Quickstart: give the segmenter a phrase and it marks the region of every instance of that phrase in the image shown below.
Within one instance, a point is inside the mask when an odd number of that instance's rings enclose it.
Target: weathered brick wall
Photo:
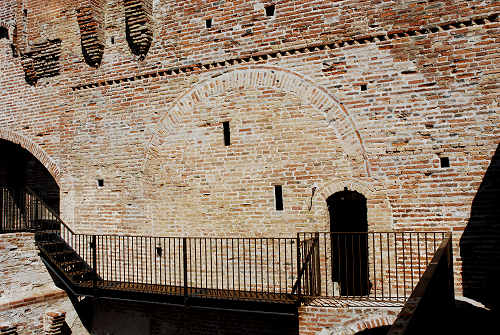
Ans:
[[[73,329],[76,334],[85,334],[84,329],[71,302],[64,291],[56,287],[46,268],[38,255],[38,251],[34,244],[34,234],[29,233],[0,234],[0,280],[2,284],[0,288],[0,323],[4,322],[11,326],[17,327],[18,334],[26,335],[30,334],[45,334],[44,327],[50,330],[50,315],[46,321],[46,312],[57,309],[66,313],[66,327]],[[60,329],[60,320],[56,318],[58,322],[52,329]]]
[[[399,308],[391,307],[386,307],[380,308],[355,308],[357,307],[343,308],[315,307],[303,307],[299,312],[299,334],[310,335],[314,335],[318,334],[325,335],[348,335],[355,334],[366,329],[371,329],[391,325],[394,321],[399,311]]]
[[[10,234],[4,234],[0,235],[0,262],[1,266],[0,277],[0,281],[2,284],[0,288],[0,299],[10,299],[19,296],[25,296],[29,297],[32,291],[37,290],[43,291],[49,288],[54,288],[52,279],[46,269],[38,255],[38,251],[34,243],[34,234],[30,233],[14,233]]]
[[[370,230],[453,230],[456,245],[471,215],[471,204],[499,142],[498,83],[498,3],[494,1],[379,2],[363,1],[277,1],[275,16],[267,18],[263,7],[271,2],[155,1],[152,10],[153,42],[144,60],[131,52],[126,38],[124,1],[108,1],[104,7],[104,55],[98,69],[88,66],[83,56],[75,2],[31,1],[24,31],[20,29],[22,8],[16,8],[19,40],[60,39],[59,75],[48,78],[41,76],[34,87],[26,83],[20,58],[13,58],[9,41],[0,40],[0,61],[4,73],[0,78],[0,131],[14,133],[36,151],[36,157],[44,157],[60,185],[62,217],[82,232],[187,234],[292,235],[297,231],[329,228],[325,198],[346,186],[367,196]],[[273,184],[284,184],[285,211],[274,211]],[[232,146],[224,147],[222,138],[222,121],[231,121]],[[12,8],[0,11],[0,21],[12,16]],[[440,168],[440,157],[449,157],[450,168]],[[456,279],[459,288],[461,260],[457,256]],[[207,18],[212,18],[212,28],[204,27]],[[97,187],[98,178],[104,181],[104,187]],[[174,69],[190,65],[185,71]],[[474,224],[481,228],[481,219]]]

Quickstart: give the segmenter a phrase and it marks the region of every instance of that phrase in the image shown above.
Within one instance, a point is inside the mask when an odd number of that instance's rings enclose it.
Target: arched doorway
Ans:
[[[28,151],[17,144],[0,138],[0,232],[5,232],[22,230],[27,224],[25,221],[26,200],[25,191],[28,189],[39,197],[54,213],[59,214],[60,199],[59,186],[50,173],[41,162]]]
[[[9,39],[9,36],[8,29],[5,27],[0,26],[0,39]]]
[[[367,233],[368,229],[367,218],[367,200],[363,195],[355,191],[351,191],[346,188],[345,189],[330,196],[327,201],[330,217],[330,221],[332,264],[332,281],[340,283],[340,294],[343,296],[363,296],[369,294],[370,286],[368,275],[368,237]]]

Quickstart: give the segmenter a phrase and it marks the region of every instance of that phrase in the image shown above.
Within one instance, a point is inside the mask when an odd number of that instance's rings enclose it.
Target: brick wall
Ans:
[[[3,299],[10,299],[17,296],[24,296],[29,297],[32,291],[37,289],[42,290],[49,288],[53,288],[53,283],[40,258],[34,243],[34,234],[30,233],[15,233],[11,234],[4,234],[0,235],[0,262],[1,266],[0,277],[2,284],[0,288],[0,297]]]
[[[400,308],[394,307],[372,308],[355,308],[357,307],[345,308],[313,307],[303,307],[299,312],[299,334],[314,335],[318,334],[325,335],[348,335],[355,334],[366,329],[371,329],[391,325],[395,320]]]
[[[498,132],[498,3],[494,1],[380,2],[358,1],[277,1],[275,16],[266,17],[264,7],[272,2],[154,1],[151,20],[153,39],[145,58],[131,52],[126,36],[124,1],[106,1],[104,7],[104,53],[99,68],[88,66],[82,53],[76,1],[29,1],[26,19],[20,6],[0,7],[0,22],[16,15],[20,51],[31,43],[61,39],[58,74],[50,77],[44,69],[34,85],[27,85],[21,57],[13,58],[9,41],[0,39],[0,61],[3,71],[0,81],[0,131],[28,143],[36,157],[42,157],[61,188],[61,213],[80,232],[210,235],[293,235],[296,231],[328,229],[328,213],[325,200],[334,190],[355,189],[368,198],[368,221],[371,230],[453,230],[455,248],[471,217],[471,205],[499,143]],[[274,211],[274,184],[283,184],[285,211]],[[232,145],[224,147],[221,124],[230,120]],[[456,249],[457,289],[461,288],[461,260]],[[449,158],[450,167],[440,168],[440,158]],[[479,217],[474,226],[489,225]],[[212,28],[206,28],[205,19],[212,18]],[[104,180],[104,187],[98,187],[97,179]]]
[[[34,234],[29,233],[0,234],[0,280],[2,284],[0,288],[0,323],[6,323],[10,326],[16,326],[19,334],[44,334],[44,328],[49,323],[44,320],[47,311],[59,310],[66,313],[66,326],[72,329],[79,334],[85,334],[84,330],[72,303],[64,291],[55,286],[53,280],[38,255],[38,251],[34,244]]]

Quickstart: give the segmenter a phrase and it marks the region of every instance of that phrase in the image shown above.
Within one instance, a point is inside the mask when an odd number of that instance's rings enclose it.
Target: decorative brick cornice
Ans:
[[[61,41],[59,38],[54,40],[48,40],[44,42],[34,44],[31,51],[22,54],[22,64],[25,74],[25,78],[28,84],[35,85],[39,79],[57,76],[60,72],[60,67],[59,60],[61,52]]]
[[[126,37],[128,43],[133,54],[137,55],[141,59],[145,58],[151,45],[153,39],[152,18],[152,0],[123,0],[125,9]]]
[[[349,46],[358,45],[363,45],[417,36],[428,35],[445,31],[483,25],[489,23],[498,22],[498,13],[486,16],[473,18],[458,22],[450,22],[428,27],[403,30],[396,30],[381,34],[362,36],[333,41],[312,44],[284,50],[261,53],[257,53],[242,57],[201,64],[199,63],[178,67],[147,72],[133,76],[99,81],[91,83],[83,84],[71,87],[73,91],[114,85],[149,78],[174,76],[185,73],[195,73],[237,65],[252,64],[289,56],[304,54],[333,49],[338,49]]]
[[[104,40],[103,19],[104,17],[102,0],[85,0],[81,7],[77,9],[77,19],[80,30],[82,53],[87,64],[93,67],[97,67],[100,65],[104,51]]]

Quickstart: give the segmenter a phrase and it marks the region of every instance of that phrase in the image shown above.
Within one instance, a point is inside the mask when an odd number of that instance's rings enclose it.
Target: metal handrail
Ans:
[[[66,229],[73,234],[75,234],[75,232],[60,218],[58,213],[54,210],[42,199],[37,195],[35,191],[28,186],[25,186],[25,190],[31,195],[37,199],[45,208],[47,210],[51,213],[54,219],[58,221],[58,223]]]
[[[93,286],[114,285],[120,283],[145,287],[172,287],[170,293],[187,296],[209,297],[221,292],[250,293],[252,297],[276,295],[302,297],[322,297],[391,300],[403,301],[408,297],[444,236],[443,232],[432,231],[422,232],[310,232],[297,233],[296,238],[278,237],[162,237],[134,235],[90,234],[75,233],[31,188],[25,188],[25,211],[29,217],[26,222],[42,218],[39,213],[50,213],[50,219],[59,224],[59,229],[52,231],[44,237],[65,243],[93,272]],[[53,263],[60,268],[64,269],[57,259],[53,258]],[[25,228],[40,229],[44,227],[33,227]]]

